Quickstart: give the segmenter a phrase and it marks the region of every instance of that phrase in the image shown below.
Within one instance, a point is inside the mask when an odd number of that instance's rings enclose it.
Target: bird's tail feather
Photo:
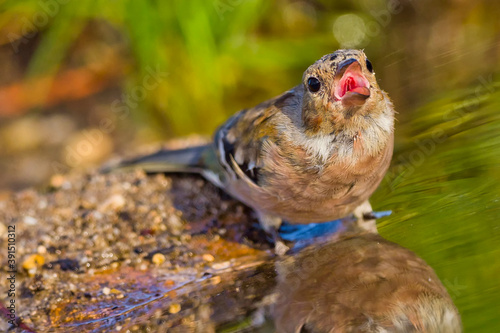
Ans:
[[[213,149],[211,145],[205,145],[176,150],[162,150],[150,155],[148,155],[133,159],[124,161],[118,165],[113,167],[104,168],[102,172],[109,172],[114,170],[133,169],[141,169],[148,173],[172,172],[193,173],[200,173],[205,167],[205,156],[210,154]]]

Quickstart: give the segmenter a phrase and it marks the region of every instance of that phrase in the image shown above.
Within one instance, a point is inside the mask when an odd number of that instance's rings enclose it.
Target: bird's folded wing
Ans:
[[[293,92],[288,92],[271,100],[260,104],[253,108],[240,111],[232,117],[216,131],[214,140],[217,153],[221,164],[230,178],[234,179],[241,178],[242,174],[255,184],[259,185],[259,171],[264,165],[263,159],[266,142],[271,142],[276,143],[279,139],[279,126],[280,119],[283,115],[280,103],[284,100],[293,98]]]

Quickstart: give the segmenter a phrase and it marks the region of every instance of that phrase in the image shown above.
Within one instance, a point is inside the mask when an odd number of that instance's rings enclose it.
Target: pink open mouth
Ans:
[[[360,64],[356,61],[353,61],[345,70],[340,79],[335,85],[334,96],[337,101],[341,100],[345,104],[358,105],[362,105],[366,99],[370,96],[369,81],[365,77],[362,72]],[[342,69],[340,69],[340,74],[342,73]]]

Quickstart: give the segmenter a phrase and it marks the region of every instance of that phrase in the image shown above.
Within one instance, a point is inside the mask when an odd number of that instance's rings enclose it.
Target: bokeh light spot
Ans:
[[[354,48],[362,46],[364,44],[366,35],[366,27],[363,19],[357,15],[353,14],[346,14],[338,17],[335,21],[333,25],[333,33],[342,48]]]

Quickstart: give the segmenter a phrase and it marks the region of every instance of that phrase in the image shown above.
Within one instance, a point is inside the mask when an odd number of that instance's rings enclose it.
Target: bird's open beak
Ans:
[[[350,58],[352,59],[347,59],[340,63],[335,76],[335,80],[333,96],[336,101],[342,101],[343,104],[347,106],[359,106],[365,103],[366,99],[370,97],[370,84],[362,72],[361,66],[356,59]]]

